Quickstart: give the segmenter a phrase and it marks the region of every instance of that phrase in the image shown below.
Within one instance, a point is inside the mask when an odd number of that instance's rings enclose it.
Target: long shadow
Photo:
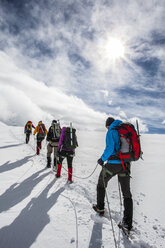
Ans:
[[[0,197],[0,203],[1,201],[0,208],[0,213],[9,209],[20,202],[27,197],[28,197],[31,192],[36,185],[45,177],[49,174],[51,173],[49,172],[44,174],[40,176],[38,175],[45,170],[45,168],[35,173],[31,176],[29,177],[19,184],[18,183],[14,183],[14,184],[10,186],[10,188],[5,191]]]
[[[94,222],[92,233],[89,245],[89,248],[101,248],[102,246],[102,225],[104,224],[100,223]]]
[[[30,159],[31,158],[35,156],[33,155],[29,155],[31,156],[28,156],[20,160],[15,161],[17,162],[9,163],[9,161],[8,161],[2,165],[0,167],[0,173],[1,173],[12,170],[23,165],[29,161]]]
[[[14,147],[20,146],[26,143],[20,143],[18,144],[9,145],[5,146],[1,146],[0,149],[4,149]]]
[[[0,229],[0,233],[1,247],[10,248],[29,248],[35,241],[37,237],[44,228],[50,221],[49,217],[48,212],[51,208],[56,202],[61,193],[65,190],[65,188],[61,188],[57,191],[50,195],[50,197],[47,197],[49,190],[54,184],[56,179],[52,179],[54,180],[49,184],[47,186],[37,198],[32,198],[31,200],[18,216],[11,224]]]

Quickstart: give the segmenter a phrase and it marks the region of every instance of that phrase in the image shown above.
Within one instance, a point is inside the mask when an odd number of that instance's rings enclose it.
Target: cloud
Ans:
[[[75,105],[80,105],[83,110],[87,108],[91,115],[97,119],[97,113],[103,115],[119,115],[124,112],[128,119],[136,117],[140,119],[148,127],[152,126],[159,129],[163,128],[162,123],[164,119],[164,112],[165,102],[162,96],[164,93],[164,67],[165,63],[164,52],[165,38],[164,33],[165,29],[163,24],[165,20],[164,13],[165,8],[162,1],[130,1],[132,0],[123,1],[119,0],[115,1],[98,0],[94,1],[58,1],[48,0],[46,4],[42,0],[38,2],[29,0],[28,2],[23,1],[12,3],[12,1],[3,1],[0,5],[0,49],[8,56],[11,60],[6,68],[5,74],[12,70],[12,65],[18,68],[12,74],[12,79],[8,77],[2,81],[13,86],[13,82],[19,82],[19,88],[28,98],[34,106],[41,108],[43,116],[46,111],[50,115],[58,113],[58,110],[52,110],[52,100],[55,96],[60,102],[62,97],[66,103],[71,102]],[[109,38],[115,38],[120,40],[124,44],[125,52],[124,56],[113,63],[102,48]],[[45,104],[43,91],[50,95]],[[22,76],[22,81],[14,74],[18,73]],[[30,83],[30,90],[24,85]],[[35,101],[42,97],[41,103]],[[34,86],[36,97],[31,87]],[[65,116],[70,115],[65,110]],[[80,122],[83,119],[79,114]],[[153,121],[152,115],[157,119]],[[56,103],[59,109],[59,102]],[[41,88],[37,92],[36,88]],[[76,113],[79,111],[75,109]]]
[[[54,87],[49,87],[44,84],[33,79],[25,72],[16,67],[10,59],[5,54],[1,52],[0,67],[1,67],[0,78],[0,95],[1,103],[0,120],[8,124],[11,124],[11,122],[18,125],[22,125],[29,119],[37,122],[41,119],[47,123],[50,123],[52,119],[60,119],[62,123],[67,125],[71,122],[75,123],[77,127],[81,128],[94,129],[92,128],[102,129],[102,124],[105,120],[106,114],[97,112],[92,109],[85,104],[82,100],[76,97],[71,95],[69,96]],[[10,70],[10,73],[5,73]],[[6,65],[7,66],[3,66],[2,63]]]

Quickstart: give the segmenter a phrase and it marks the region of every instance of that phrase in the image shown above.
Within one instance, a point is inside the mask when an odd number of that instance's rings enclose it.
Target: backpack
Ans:
[[[120,148],[118,152],[118,155],[110,156],[111,157],[107,160],[120,159],[122,162],[123,169],[125,169],[125,167],[124,163],[128,162],[137,161],[140,157],[142,160],[142,154],[140,142],[140,137],[138,123],[136,120],[137,128],[137,132],[136,130],[133,124],[132,124],[128,122],[122,123],[117,127],[113,128],[116,130],[118,130],[120,141]]]
[[[59,141],[60,136],[61,132],[61,130],[60,123],[58,122],[56,123],[54,123],[53,128],[54,126],[53,133],[53,139],[56,139],[54,140]]]
[[[28,122],[26,126],[26,131],[27,133],[31,133],[32,129],[32,123],[30,123]]]
[[[140,158],[142,158],[142,154],[140,142],[140,137],[139,133],[138,122],[137,123],[137,132],[133,124],[132,124],[128,122],[124,122],[126,123],[122,123],[117,127],[114,129],[118,130],[119,135],[120,139],[120,145],[119,156],[122,162],[127,162],[136,161]]]
[[[39,137],[44,139],[46,134],[45,131],[46,133],[46,129],[44,124],[40,124],[42,125],[39,125],[39,130],[38,135]]]
[[[78,145],[76,133],[76,129],[71,127],[66,127],[65,131],[65,135],[63,143],[63,149],[74,149],[78,147]]]

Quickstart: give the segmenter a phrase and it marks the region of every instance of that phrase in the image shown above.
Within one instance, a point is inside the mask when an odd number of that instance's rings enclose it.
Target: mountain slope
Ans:
[[[103,151],[104,145],[105,133],[99,132],[78,132],[79,147],[76,152],[73,165],[74,181],[72,185],[67,185],[67,166],[65,161],[63,165],[62,174],[62,178],[56,179],[54,174],[50,169],[46,169],[46,141],[43,142],[43,147],[39,156],[35,155],[35,140],[31,135],[29,144],[25,145],[25,138],[22,127],[9,127],[0,122],[0,149],[1,153],[0,160],[0,180],[1,184],[0,193],[0,239],[2,248],[34,248],[71,247],[92,248],[102,247],[106,248],[111,247],[115,247],[111,224],[108,218],[108,210],[106,202],[106,218],[97,216],[91,207],[96,201],[96,188],[98,176],[101,169],[98,165],[96,169],[96,162]],[[132,241],[128,241],[118,229],[117,224],[122,217],[122,210],[120,205],[117,179],[113,178],[109,183],[107,189],[117,244],[119,248],[128,247],[163,247],[165,239],[165,218],[163,213],[164,199],[159,197],[165,185],[163,178],[165,170],[163,166],[164,160],[163,148],[165,145],[165,140],[163,135],[142,135],[142,145],[144,153],[144,161],[139,161],[132,165],[132,179],[131,183],[134,202],[134,224],[135,230]]]

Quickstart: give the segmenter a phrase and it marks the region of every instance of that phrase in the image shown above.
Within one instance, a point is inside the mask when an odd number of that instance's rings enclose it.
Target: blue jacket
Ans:
[[[118,126],[123,122],[119,120],[115,120],[109,127],[109,128],[106,135],[106,146],[103,155],[102,154],[101,158],[104,162],[112,155],[116,155],[118,152],[120,148],[120,140],[119,136],[118,131],[114,129],[114,128]],[[114,163],[118,164],[121,163],[121,160],[109,160],[108,163],[110,164]]]

